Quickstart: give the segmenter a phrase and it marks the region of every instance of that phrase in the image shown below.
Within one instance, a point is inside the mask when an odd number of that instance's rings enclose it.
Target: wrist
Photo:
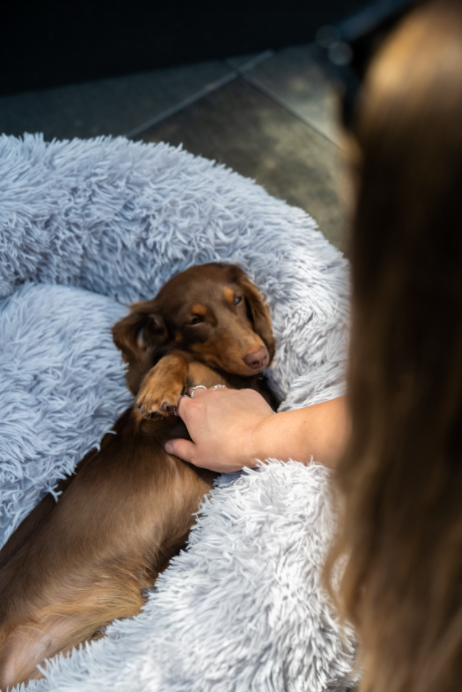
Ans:
[[[267,442],[267,434],[268,436],[267,425],[268,421],[272,418],[274,414],[270,414],[262,417],[249,432],[245,444],[245,463],[242,465],[251,468],[256,467],[259,461],[264,461],[268,455]]]

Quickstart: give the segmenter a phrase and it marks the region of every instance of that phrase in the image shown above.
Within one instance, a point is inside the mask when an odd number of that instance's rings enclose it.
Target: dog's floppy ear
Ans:
[[[236,281],[241,287],[245,296],[254,330],[263,340],[268,350],[269,356],[269,365],[272,361],[274,356],[276,343],[273,336],[271,319],[268,307],[257,288],[242,270],[240,270]]]
[[[117,322],[112,329],[113,340],[116,346],[121,350],[124,361],[128,364],[126,379],[128,387],[133,394],[137,393],[143,377],[154,364],[156,349],[162,345],[168,339],[168,333],[162,315],[157,311],[154,301],[147,301],[132,304],[130,314]]]

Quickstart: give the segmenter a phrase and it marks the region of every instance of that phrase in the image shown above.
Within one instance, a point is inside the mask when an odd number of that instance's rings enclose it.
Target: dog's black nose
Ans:
[[[249,353],[243,358],[245,364],[255,370],[263,368],[267,364],[268,360],[268,353],[265,347],[261,346],[258,351]]]

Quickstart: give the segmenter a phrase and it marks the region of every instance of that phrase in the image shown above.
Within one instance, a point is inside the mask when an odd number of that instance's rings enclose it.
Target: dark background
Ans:
[[[2,0],[0,12],[0,95],[126,74],[139,71],[237,55],[311,42],[320,26],[338,21],[366,4],[363,0],[294,0],[234,2],[159,1],[143,2],[136,0]]]

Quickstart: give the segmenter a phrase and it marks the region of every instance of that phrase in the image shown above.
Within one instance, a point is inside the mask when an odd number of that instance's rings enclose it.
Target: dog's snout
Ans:
[[[249,353],[243,358],[245,364],[255,370],[263,368],[267,364],[268,360],[268,353],[265,347],[261,346],[258,351]]]

